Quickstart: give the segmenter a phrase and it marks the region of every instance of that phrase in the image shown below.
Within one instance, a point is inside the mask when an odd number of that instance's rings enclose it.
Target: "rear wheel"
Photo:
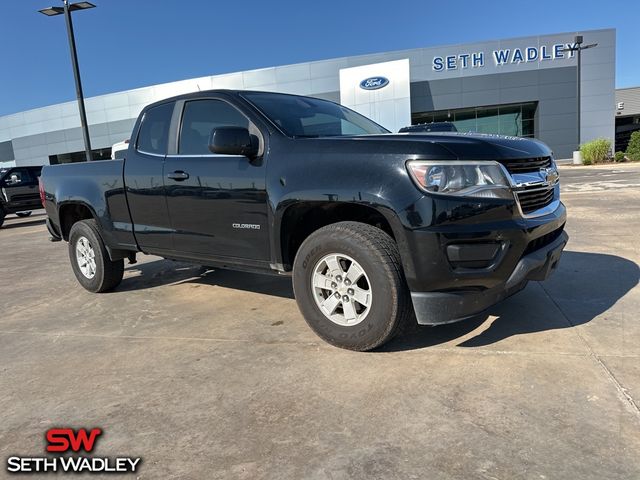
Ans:
[[[24,212],[17,212],[16,215],[21,218],[29,217],[32,213],[32,211],[26,211]]]
[[[2,207],[0,207],[0,228],[3,225],[5,217],[5,213]]]
[[[86,289],[95,293],[108,291],[116,287],[122,281],[124,270],[124,260],[111,261],[101,238],[95,219],[79,221],[72,226],[69,236],[69,255],[74,274],[81,285]]]
[[[392,238],[380,229],[356,222],[341,222],[321,228],[309,236],[300,247],[294,263],[293,282],[297,303],[309,326],[322,338],[330,344],[343,348],[360,351],[370,350],[390,340],[411,317],[411,303],[397,247]]]

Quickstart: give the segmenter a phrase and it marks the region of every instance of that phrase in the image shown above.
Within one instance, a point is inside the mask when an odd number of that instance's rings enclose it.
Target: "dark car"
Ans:
[[[0,225],[1,227],[7,214],[15,213],[18,217],[26,217],[31,215],[31,210],[42,208],[38,185],[38,179],[41,174],[42,166],[21,166],[17,167],[3,168],[0,172]]]
[[[439,132],[456,132],[458,131],[454,123],[450,122],[436,122],[432,123],[426,123],[413,125],[401,128],[398,133],[416,133]]]
[[[261,92],[216,90],[177,96],[145,107],[138,118],[124,159],[46,166],[41,179],[51,238],[68,240],[71,265],[80,285],[94,293],[114,289],[123,278],[124,258],[134,263],[139,252],[209,266],[292,276],[297,304],[310,327],[330,344],[355,350],[368,350],[385,343],[409,321],[432,325],[466,319],[525,287],[529,280],[544,280],[557,265],[568,238],[563,230],[567,214],[560,200],[558,175],[550,149],[539,141],[514,137],[460,134],[396,135],[358,113],[332,102],[300,96]]]

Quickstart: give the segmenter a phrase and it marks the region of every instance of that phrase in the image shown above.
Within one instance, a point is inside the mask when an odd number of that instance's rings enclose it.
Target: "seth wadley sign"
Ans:
[[[575,48],[577,44],[569,43],[565,44],[555,44],[551,46],[543,45],[539,47],[529,47],[509,49],[503,49],[493,50],[490,55],[495,65],[497,66],[509,64],[516,64],[570,58],[574,57],[574,51],[566,52],[562,49]],[[432,69],[437,72],[448,70],[452,70],[470,68],[477,68],[485,66],[485,52],[480,51],[444,56],[434,56],[432,63]]]

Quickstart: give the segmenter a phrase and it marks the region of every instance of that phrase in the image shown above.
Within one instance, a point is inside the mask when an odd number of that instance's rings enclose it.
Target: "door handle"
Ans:
[[[167,174],[167,178],[172,179],[178,181],[182,181],[189,178],[189,174],[183,171],[176,171],[171,173]]]

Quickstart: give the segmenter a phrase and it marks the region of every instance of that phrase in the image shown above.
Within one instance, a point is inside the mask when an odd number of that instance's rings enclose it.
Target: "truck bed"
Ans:
[[[123,248],[136,249],[136,244],[133,234],[132,224],[127,204],[123,177],[124,159],[64,164],[44,167],[41,178],[45,191],[45,206],[52,228],[61,237],[66,239],[66,225],[64,225],[65,205],[84,205],[98,221],[107,244]]]

